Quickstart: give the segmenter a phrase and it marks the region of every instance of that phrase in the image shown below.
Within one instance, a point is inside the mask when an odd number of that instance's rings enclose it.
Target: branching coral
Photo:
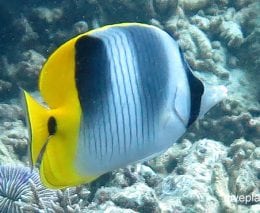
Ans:
[[[220,203],[221,208],[220,210],[224,212],[231,213],[235,211],[235,204],[231,202],[230,195],[228,187],[228,176],[225,170],[223,165],[220,163],[219,163],[214,166],[214,168],[212,178],[213,189],[216,196]]]
[[[35,82],[37,82],[37,78],[39,74],[40,69],[42,68],[42,64],[44,63],[45,59],[43,56],[34,50],[29,50],[25,52],[24,52],[22,56],[23,60],[19,63],[15,72],[10,75],[11,78],[16,79],[24,79],[19,82],[18,81],[19,86],[28,87],[32,88],[37,86],[36,85]],[[20,77],[23,76],[23,78]]]
[[[39,7],[35,9],[34,10],[35,14],[39,17],[39,19],[46,21],[48,23],[52,23],[62,18],[63,15],[63,11],[59,8],[50,9],[45,7]]]
[[[12,167],[4,169],[0,166],[0,172],[4,171],[4,179],[0,177],[0,212],[46,212],[50,213],[87,212],[123,212],[148,211],[177,212],[201,212],[236,211],[240,203],[232,203],[227,197],[234,195],[248,195],[259,194],[260,156],[259,146],[260,144],[259,105],[255,104],[257,100],[258,85],[253,87],[257,75],[253,72],[253,79],[249,81],[245,77],[248,70],[257,71],[260,63],[259,56],[259,12],[260,4],[255,0],[144,0],[137,1],[123,0],[81,0],[75,1],[65,0],[60,5],[50,1],[42,6],[34,2],[32,7],[20,8],[22,16],[9,16],[5,26],[12,26],[15,31],[14,42],[10,42],[6,45],[2,44],[3,56],[0,62],[0,95],[3,100],[10,94],[15,96],[14,91],[17,83],[35,90],[38,73],[47,55],[65,40],[79,33],[107,24],[136,21],[155,25],[166,30],[178,41],[189,63],[195,71],[213,83],[223,81],[229,86],[229,99],[217,107],[203,120],[196,123],[181,144],[176,144],[163,155],[143,165],[132,166],[112,172],[111,178],[98,179],[96,187],[83,186],[54,191],[46,191],[42,194],[34,173],[21,172],[29,169]],[[18,156],[19,160],[26,162],[24,157],[27,146],[27,141],[20,110],[13,105],[1,104],[0,109],[0,119],[3,123],[0,127],[0,141],[4,147],[0,149],[1,161],[10,162]],[[195,141],[206,136],[232,146],[229,150],[220,143],[208,140]],[[20,192],[21,196],[11,200],[9,198]],[[255,205],[251,207],[245,206],[245,211],[251,211]],[[20,51],[9,51],[15,46]],[[30,178],[21,184],[25,177]],[[104,188],[99,187],[105,181]],[[50,199],[45,202],[45,196]],[[12,8],[15,15],[17,10]],[[10,38],[9,32],[5,37]],[[245,69],[240,65],[245,65]],[[21,173],[25,174],[22,178]]]
[[[69,188],[62,190],[57,190],[57,198],[59,198],[55,201],[56,202],[52,201],[51,206],[52,206],[51,211],[54,213],[68,213],[66,212],[74,213],[78,213],[83,211],[85,207],[89,204],[88,201],[88,197],[89,199],[90,191],[84,186],[82,185],[77,187]]]
[[[209,0],[179,0],[181,5],[184,9],[188,11],[193,10],[198,10],[203,8],[207,6],[210,2]]]
[[[244,37],[240,27],[236,22],[232,21],[223,21],[219,28],[220,32],[221,32],[220,35],[222,37],[226,40],[227,40],[227,45],[230,47],[237,47],[241,46],[244,41]]]

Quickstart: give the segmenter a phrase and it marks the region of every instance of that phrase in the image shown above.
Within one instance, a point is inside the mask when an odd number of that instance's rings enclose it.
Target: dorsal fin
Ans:
[[[44,65],[41,72],[39,82],[39,89],[44,100],[50,108],[56,108],[62,106],[69,96],[76,94],[75,81],[75,56],[74,58],[75,52],[74,47],[77,37],[65,43],[54,52],[49,58]]]

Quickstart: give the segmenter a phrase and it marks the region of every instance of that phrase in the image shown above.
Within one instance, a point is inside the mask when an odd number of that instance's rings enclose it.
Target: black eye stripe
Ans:
[[[57,124],[56,120],[52,115],[48,120],[48,129],[49,135],[54,135],[56,132],[57,128]]]

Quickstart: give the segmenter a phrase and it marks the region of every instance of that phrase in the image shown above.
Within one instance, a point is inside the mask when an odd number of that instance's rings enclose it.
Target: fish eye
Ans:
[[[48,125],[47,123],[48,127],[48,131],[50,136],[55,134],[57,129],[57,124],[56,120],[52,115],[48,120]]]

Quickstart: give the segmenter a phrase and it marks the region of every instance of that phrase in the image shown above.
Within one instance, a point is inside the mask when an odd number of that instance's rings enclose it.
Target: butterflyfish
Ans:
[[[28,92],[23,91],[30,135],[29,152],[32,165],[38,164],[42,182],[49,188],[62,188],[90,182],[107,172],[124,167],[130,164],[147,160],[165,151],[185,133],[187,129],[197,118],[201,118],[207,111],[226,96],[226,90],[224,86],[207,86],[193,73],[176,41],[170,34],[154,26],[136,23],[125,23],[101,27],[79,35],[64,43],[51,55],[43,66],[39,79],[39,90],[44,103],[39,103]]]

